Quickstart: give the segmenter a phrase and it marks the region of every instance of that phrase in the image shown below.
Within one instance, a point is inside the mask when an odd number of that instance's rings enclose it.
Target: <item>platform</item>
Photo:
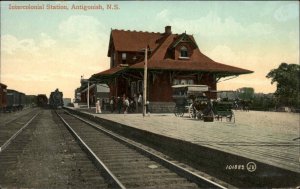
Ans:
[[[299,161],[300,147],[300,141],[299,137],[300,129],[299,123],[300,119],[299,114],[293,113],[269,112],[261,112],[253,111],[247,112],[239,111],[235,111],[235,123],[224,121],[204,122],[199,120],[191,119],[186,115],[183,117],[177,117],[173,114],[153,114],[143,117],[142,114],[94,114],[95,116],[147,131],[186,141],[218,150],[252,159],[257,161],[292,171],[300,173],[300,165]],[[91,111],[81,110],[91,113]]]

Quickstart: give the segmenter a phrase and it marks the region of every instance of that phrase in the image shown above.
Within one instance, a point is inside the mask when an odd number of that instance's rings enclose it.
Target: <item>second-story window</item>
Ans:
[[[187,58],[188,56],[188,49],[184,46],[183,45],[180,49],[180,57],[183,58]]]

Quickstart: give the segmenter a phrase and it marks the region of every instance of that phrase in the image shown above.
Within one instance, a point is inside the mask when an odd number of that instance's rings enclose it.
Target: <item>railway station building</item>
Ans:
[[[145,49],[148,48],[147,69],[148,69],[147,86],[147,100],[150,101],[150,106],[153,112],[168,112],[174,108],[174,103],[172,97],[172,85],[179,84],[197,84],[208,85],[210,90],[217,90],[217,82],[222,78],[226,77],[252,73],[253,71],[236,67],[213,61],[201,52],[198,45],[193,36],[185,33],[179,34],[173,34],[170,26],[166,26],[163,33],[122,30],[111,29],[107,55],[110,59],[110,69],[92,75],[89,79],[90,82],[97,82],[106,83],[110,88],[110,95],[115,97],[124,95],[132,98],[134,94],[138,95],[143,93],[143,82],[145,59]],[[213,98],[216,96],[210,96]]]

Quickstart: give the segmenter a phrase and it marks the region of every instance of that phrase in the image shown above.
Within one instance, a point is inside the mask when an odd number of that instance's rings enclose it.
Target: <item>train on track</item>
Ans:
[[[27,95],[23,93],[16,90],[10,89],[7,88],[7,85],[0,83],[0,112],[12,112],[21,110],[25,107],[32,107],[36,106],[44,108],[51,108],[55,109],[60,108],[64,106],[63,95],[64,94],[57,89],[50,94],[49,99],[48,98],[45,94],[31,95]]]
[[[49,107],[53,109],[62,108],[64,104],[63,99],[63,93],[61,92],[57,89],[55,91],[51,92],[49,99]]]
[[[10,111],[8,112],[22,110],[25,106],[25,94],[21,92],[15,90],[9,89],[7,89],[7,94],[6,92],[7,98],[7,100],[6,111]]]
[[[21,110],[26,107],[32,107],[36,106],[44,108],[55,108],[55,109],[63,106],[64,105],[63,100],[63,93],[59,91],[58,90],[58,89],[53,92],[52,91],[48,100],[48,98],[45,94],[31,95],[27,95],[23,93],[13,89],[9,89],[8,90],[7,85],[0,83],[0,112],[12,112]]]
[[[47,94],[38,94],[37,97],[37,106],[39,107],[43,107],[43,108],[47,107],[48,103],[48,99],[46,95]]]
[[[30,103],[32,103],[29,101],[33,98],[29,97],[27,98],[25,94],[21,92],[11,89],[7,89],[7,86],[4,84],[0,83],[0,112],[9,112],[21,110]]]

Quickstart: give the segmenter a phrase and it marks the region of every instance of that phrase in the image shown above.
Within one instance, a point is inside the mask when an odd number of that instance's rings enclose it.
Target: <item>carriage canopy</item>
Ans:
[[[173,90],[173,97],[184,97],[191,95],[196,94],[198,95],[208,91],[208,86],[206,85],[174,85],[172,86]]]

